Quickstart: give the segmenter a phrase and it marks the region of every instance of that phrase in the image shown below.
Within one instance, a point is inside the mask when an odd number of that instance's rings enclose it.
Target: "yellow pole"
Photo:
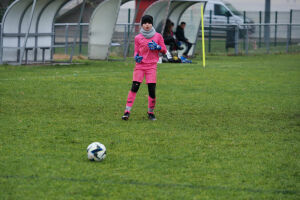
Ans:
[[[203,10],[203,5],[201,5],[201,19],[202,33],[202,44],[203,58],[203,67],[205,67],[205,44],[204,29],[204,21],[203,17],[204,19]]]

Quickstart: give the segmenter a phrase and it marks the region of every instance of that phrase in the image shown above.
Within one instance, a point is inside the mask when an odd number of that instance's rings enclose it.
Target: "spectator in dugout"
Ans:
[[[184,48],[179,46],[177,41],[176,41],[174,33],[173,34],[174,23],[168,19],[167,18],[165,29],[163,35],[164,40],[165,44],[170,46],[169,49],[170,53],[171,52],[175,50],[181,50]]]
[[[191,44],[188,39],[185,36],[184,31],[186,24],[185,22],[181,22],[179,26],[177,26],[176,32],[176,36],[177,40],[186,44],[187,48],[183,54],[183,56],[187,58],[188,57],[188,53],[192,46],[192,42]]]

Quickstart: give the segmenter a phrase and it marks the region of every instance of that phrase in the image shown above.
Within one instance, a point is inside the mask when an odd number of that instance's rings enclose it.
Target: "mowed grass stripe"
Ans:
[[[148,183],[138,182],[130,180],[129,181],[123,180],[123,182],[112,182],[108,180],[105,180],[101,181],[97,179],[80,179],[61,177],[51,177],[51,179],[47,180],[40,180],[44,178],[37,176],[29,176],[25,177],[17,176],[12,176],[8,175],[6,176],[1,176],[1,178],[10,179],[26,179],[36,181],[56,181],[71,182],[92,183],[102,185],[102,184],[107,185],[133,185],[149,187],[168,188],[189,188],[205,190],[215,190],[236,191],[243,191],[253,193],[263,193],[294,194],[298,194],[299,196],[299,191],[279,190],[263,190],[259,189],[239,188],[233,188],[218,186],[210,186],[198,185],[180,184],[176,184]]]

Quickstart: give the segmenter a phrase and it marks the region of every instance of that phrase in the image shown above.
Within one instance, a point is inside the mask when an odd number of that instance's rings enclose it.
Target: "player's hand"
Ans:
[[[156,42],[152,40],[152,42],[149,42],[148,45],[149,49],[152,50],[161,50],[161,46],[156,43]]]
[[[137,63],[141,63],[141,62],[143,58],[142,56],[139,56],[139,54],[136,54],[136,56],[134,58]]]

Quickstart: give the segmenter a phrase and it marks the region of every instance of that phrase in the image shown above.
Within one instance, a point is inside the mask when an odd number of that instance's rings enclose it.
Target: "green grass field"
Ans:
[[[158,120],[154,122],[148,120],[146,116],[147,106],[147,88],[144,83],[139,90],[129,122],[121,120],[130,86],[134,64],[132,60],[125,62],[110,62],[80,61],[83,63],[66,66],[0,66],[0,199],[140,199],[300,199],[300,193],[300,58],[299,54],[289,55],[278,54],[245,57],[225,56],[210,56],[207,60],[207,67],[203,69],[200,60],[194,60],[198,64],[162,64],[158,66],[157,101],[156,116]],[[103,143],[107,149],[107,158],[102,162],[90,162],[86,156],[86,147],[95,140]]]

